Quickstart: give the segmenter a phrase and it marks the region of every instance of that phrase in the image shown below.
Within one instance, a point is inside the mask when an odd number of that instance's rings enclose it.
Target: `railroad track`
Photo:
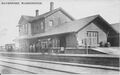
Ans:
[[[65,64],[61,63],[62,64],[48,61],[36,60],[27,59],[19,58],[5,57],[1,57],[0,62],[0,64],[6,66],[11,67],[15,69],[27,72],[33,74],[47,73],[62,74],[81,74],[85,73],[96,72],[100,73],[106,71],[108,71],[108,75],[115,75],[113,74],[114,72],[115,74],[116,75],[118,75],[119,71],[110,69],[104,69],[100,68],[102,69],[95,68],[83,67],[70,65],[70,64],[68,65],[64,63]],[[87,72],[84,70],[88,70]],[[104,74],[107,75],[107,73]],[[23,68],[26,67],[28,68]]]
[[[6,67],[13,68],[11,69],[16,69],[21,71],[26,72],[33,74],[45,73],[60,74],[84,74],[88,73],[86,74],[88,75],[92,73],[96,73],[101,75],[102,72],[102,75],[108,75],[106,74],[111,75],[120,75],[118,74],[120,70],[120,68],[119,67],[111,66],[96,65],[88,64],[72,63],[68,62],[64,62],[60,61],[61,62],[56,61],[42,60],[41,60],[37,58],[34,59],[32,58],[33,59],[25,58],[29,56],[35,55],[36,57],[42,54],[38,53],[22,53],[6,52],[0,52],[1,59],[0,60],[0,65]],[[119,58],[118,56],[104,55],[79,55],[61,54],[53,54],[52,56],[70,57],[75,57],[73,58],[78,57],[80,58],[85,57],[89,57],[87,58],[91,57],[106,58],[110,59],[108,58]],[[29,68],[24,68],[24,67],[28,67]],[[21,56],[25,56],[25,57],[21,57]],[[93,74],[91,75],[95,75],[97,74]],[[46,55],[48,55],[47,53]],[[20,54],[20,58],[19,56]],[[1,64],[2,63],[4,64]]]
[[[33,74],[44,74],[48,73],[52,74],[50,73],[54,74],[52,73],[57,74],[79,74],[77,73],[67,71],[59,70],[58,70],[50,68],[41,67],[36,65],[36,66],[32,64],[27,63],[29,62],[23,61],[22,62],[24,63],[19,62],[22,60],[17,59],[3,58],[3,56],[1,60],[0,58],[0,65],[3,66],[8,67],[13,69],[22,71],[27,72]],[[26,63],[25,64],[25,62],[26,62]]]
[[[27,71],[22,69],[11,67],[7,65],[3,64],[0,63],[0,74],[37,74],[30,71]]]
[[[7,57],[7,58],[15,60],[21,60],[25,61],[23,60],[28,61],[37,62],[48,63],[53,64],[66,65],[73,66],[82,67],[95,68],[101,69],[112,70],[119,71],[120,69],[119,67],[103,66],[97,65],[83,64],[72,63],[64,62],[57,62],[53,61],[41,60],[32,59],[20,58]]]

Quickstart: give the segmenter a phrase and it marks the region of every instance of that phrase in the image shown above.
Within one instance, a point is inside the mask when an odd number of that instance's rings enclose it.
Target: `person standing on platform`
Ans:
[[[34,51],[33,50],[33,46],[31,44],[30,46],[30,52]]]

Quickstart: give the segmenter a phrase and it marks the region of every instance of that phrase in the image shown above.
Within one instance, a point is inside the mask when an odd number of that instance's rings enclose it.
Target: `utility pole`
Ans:
[[[88,54],[88,45],[87,42],[88,44],[87,38],[85,38],[85,42],[86,54]]]
[[[88,38],[86,38],[86,43],[87,55],[88,53]]]

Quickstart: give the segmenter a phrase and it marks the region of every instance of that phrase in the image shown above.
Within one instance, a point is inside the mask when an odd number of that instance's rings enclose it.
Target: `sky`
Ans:
[[[99,14],[109,23],[112,24],[112,23],[116,23],[120,22],[120,0],[0,0],[0,41],[0,45],[4,45],[4,44],[13,42],[13,41],[17,36],[18,38],[18,27],[16,27],[18,24],[19,18],[20,20],[21,15],[24,15],[35,16],[35,10],[39,9],[39,14],[42,14],[49,11],[50,7],[50,2],[54,2],[54,8],[62,7],[66,12],[76,19],[78,19],[94,15]],[[41,4],[15,4],[1,4],[3,2],[41,2]]]

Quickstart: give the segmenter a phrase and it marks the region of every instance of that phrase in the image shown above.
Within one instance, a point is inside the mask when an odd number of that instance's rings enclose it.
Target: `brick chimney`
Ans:
[[[54,2],[50,2],[50,11],[54,10]]]
[[[35,12],[37,17],[39,14],[39,10],[36,10]]]

